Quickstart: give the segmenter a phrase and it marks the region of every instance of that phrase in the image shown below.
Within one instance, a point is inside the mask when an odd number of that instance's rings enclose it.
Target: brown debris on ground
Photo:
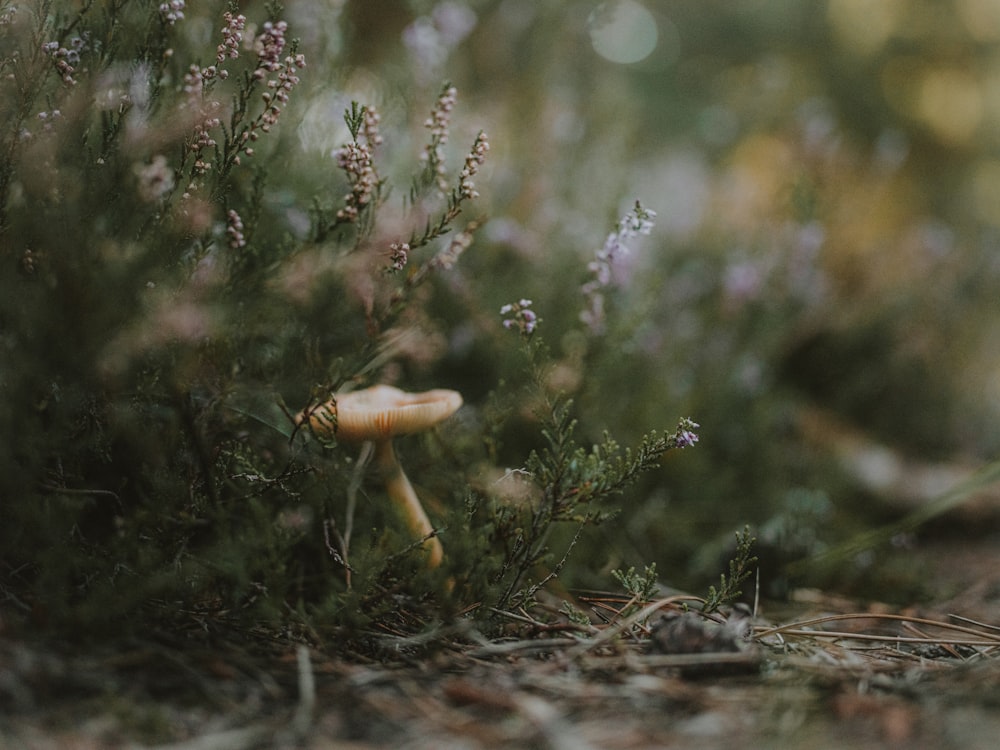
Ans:
[[[777,626],[738,608],[724,615],[699,615],[687,596],[639,604],[609,597],[594,602],[605,623],[588,627],[524,611],[509,613],[513,626],[507,638],[486,640],[471,629],[455,628],[430,640],[373,634],[371,658],[345,658],[291,634],[218,632],[212,637],[200,628],[182,637],[174,633],[83,652],[25,641],[0,641],[0,748],[172,748],[176,750],[275,748],[586,748],[625,750],[656,747],[809,748],[828,746],[933,748],[947,746],[992,748],[1000,722],[994,709],[1000,700],[1000,627],[971,616],[916,614],[879,606],[847,610],[848,602],[803,591],[803,612]]]

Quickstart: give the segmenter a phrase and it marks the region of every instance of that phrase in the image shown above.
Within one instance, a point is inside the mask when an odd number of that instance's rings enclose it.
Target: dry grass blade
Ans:
[[[974,498],[983,490],[1000,481],[1000,461],[994,461],[967,479],[957,484],[899,521],[862,533],[837,546],[831,548],[818,555],[789,564],[786,569],[789,574],[798,574],[835,565],[864,551],[885,543],[901,532],[913,530],[928,521]]]
[[[993,625],[955,614],[949,614],[948,616],[953,620],[959,622],[963,622],[984,630],[994,631],[1000,634],[1000,626]]]
[[[538,652],[550,652],[577,645],[579,640],[571,638],[548,638],[546,639],[529,639],[485,644],[469,651],[466,655],[475,658],[483,658],[512,655],[517,653],[526,654]]]
[[[827,615],[773,627],[757,629],[752,637],[759,642],[775,637],[797,636],[801,637],[878,642],[945,647],[960,646],[986,648],[1000,647],[1000,634],[987,632],[982,629],[960,625],[950,622],[912,616],[884,613],[850,613]],[[910,627],[912,633],[916,626],[936,628],[961,635],[954,637],[945,637],[926,635],[908,636],[896,634],[883,634],[815,629],[815,626],[827,623],[852,620],[878,620],[900,624],[905,628]]]

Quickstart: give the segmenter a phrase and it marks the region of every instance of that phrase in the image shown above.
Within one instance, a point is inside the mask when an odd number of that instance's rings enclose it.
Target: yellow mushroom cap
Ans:
[[[463,402],[462,396],[456,390],[436,389],[419,393],[408,393],[389,385],[376,385],[365,389],[344,394],[308,412],[310,425],[315,432],[346,442],[380,441],[397,436],[426,430],[447,418],[460,408]],[[304,418],[305,413],[299,415],[298,422]]]

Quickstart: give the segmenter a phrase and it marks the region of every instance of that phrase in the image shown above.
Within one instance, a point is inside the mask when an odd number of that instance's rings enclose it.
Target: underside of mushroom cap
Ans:
[[[399,435],[409,434],[426,430],[447,418],[460,408],[463,402],[461,394],[454,390],[436,389],[419,393],[409,393],[388,385],[376,385],[363,390],[343,394],[309,412],[310,425],[315,433],[346,442],[379,441]],[[304,413],[299,416],[299,422],[305,417]],[[330,413],[335,414],[335,419],[330,418]]]

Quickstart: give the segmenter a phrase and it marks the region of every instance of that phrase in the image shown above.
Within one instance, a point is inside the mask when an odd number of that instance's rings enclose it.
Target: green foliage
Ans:
[[[743,595],[740,587],[748,578],[754,574],[757,558],[753,553],[753,549],[756,539],[751,535],[749,527],[745,527],[742,532],[736,532],[736,546],[733,558],[729,561],[728,574],[721,574],[719,588],[711,585],[702,610],[706,612],[715,612],[721,607],[731,603]]]
[[[9,73],[0,80],[0,259],[0,331],[6,358],[0,374],[0,428],[13,439],[0,460],[2,589],[23,616],[82,631],[141,626],[148,615],[175,617],[207,609],[272,621],[335,612],[337,622],[358,626],[398,606],[397,593],[421,574],[412,542],[394,529],[393,518],[365,514],[371,529],[355,547],[353,588],[333,540],[354,465],[343,449],[285,441],[293,426],[276,404],[305,401],[312,382],[328,393],[348,381],[372,380],[397,355],[400,332],[390,333],[419,285],[448,265],[425,260],[420,277],[398,280],[377,266],[382,238],[374,236],[374,210],[382,208],[381,181],[346,159],[329,184],[312,186],[315,204],[365,209],[345,211],[309,236],[277,198],[289,194],[293,173],[274,168],[285,147],[279,130],[293,108],[306,63],[275,5],[264,18],[248,20],[222,5],[187,9],[185,18],[168,18],[168,6],[135,1],[106,4],[46,2],[2,16],[0,62]],[[353,139],[373,148],[381,140],[372,109],[354,104],[347,114]],[[224,31],[208,48],[192,29],[199,21]],[[461,211],[449,202],[447,220],[434,220],[441,235]],[[439,251],[449,263],[458,255],[448,244]]]
[[[228,612],[358,630],[411,610],[525,602],[551,575],[591,583],[624,560],[652,561],[673,586],[689,587],[717,572],[719,533],[743,515],[756,525],[763,554],[812,555],[849,533],[885,523],[897,502],[840,459],[843,435],[804,430],[803,418],[819,408],[905,461],[990,460],[1000,442],[995,404],[997,267],[992,230],[1000,222],[991,190],[991,110],[974,129],[946,106],[908,108],[890,94],[953,75],[957,48],[969,96],[983,95],[990,71],[976,44],[940,45],[940,38],[975,41],[968,12],[943,17],[937,33],[911,39],[902,26],[864,44],[852,44],[847,3],[834,30],[803,3],[721,4],[708,14],[681,4],[656,17],[672,29],[642,65],[616,65],[595,53],[557,54],[583,42],[574,3],[449,2],[396,4],[392,13],[371,12],[372,3],[187,3],[183,19],[154,0],[0,2],[0,388],[0,594],[29,622],[126,625],[158,612]],[[460,389],[468,406],[437,433],[402,440],[399,449],[447,549],[445,571],[426,572],[357,449],[314,440],[289,419],[303,408],[374,382]],[[552,352],[540,377],[509,351],[495,311],[525,297],[507,320],[529,341],[540,320]],[[658,463],[663,437],[644,433],[692,413],[706,426],[703,450]],[[484,201],[468,182],[485,154],[480,126],[497,134],[498,158],[486,163]],[[616,243],[651,218],[662,217],[643,251],[617,255]],[[904,37],[926,64],[903,70],[886,51]],[[800,486],[830,499],[829,507],[785,507]],[[492,490],[509,469],[530,490],[511,498]],[[871,579],[846,552],[831,575]],[[638,194],[647,200],[633,225],[612,223]]]
[[[583,612],[568,601],[564,601],[560,607],[559,612],[567,618],[570,623],[583,627],[589,627],[591,624],[590,618]]]
[[[683,419],[672,436],[652,432],[625,449],[607,432],[593,444],[579,437],[573,402],[545,386],[535,312],[518,308],[522,342],[534,351],[535,450],[525,449],[517,460],[533,492],[516,503],[468,485],[475,462],[499,467],[500,416],[478,436],[471,426],[491,409],[468,399],[469,416],[407,441],[401,450],[447,550],[442,569],[426,570],[420,546],[397,519],[364,449],[316,438],[296,417],[346,390],[392,381],[414,390],[450,385],[446,361],[463,334],[497,351],[504,330],[477,286],[457,265],[485,219],[464,217],[479,195],[474,181],[490,147],[481,129],[462,158],[446,150],[457,89],[446,83],[431,110],[425,149],[416,159],[393,161],[407,124],[386,128],[375,106],[351,100],[343,119],[349,138],[314,173],[287,134],[310,73],[305,56],[276,5],[237,7],[210,2],[177,14],[167,5],[141,1],[72,4],[53,0],[12,16],[0,16],[0,190],[0,344],[0,429],[12,442],[0,459],[0,593],[22,622],[82,633],[106,633],[215,618],[298,626],[344,643],[372,628],[414,630],[450,611],[524,606],[567,565],[580,529],[609,520],[617,511],[613,503],[674,448],[692,444],[694,423]],[[388,174],[410,173],[410,194],[393,203]],[[500,378],[489,372],[463,381],[486,390]],[[564,526],[578,533],[558,549],[553,531]],[[466,306],[463,319],[455,320],[456,299]],[[202,28],[217,30],[206,46]]]
[[[365,122],[366,109],[356,101],[352,101],[350,109],[344,111],[344,120],[353,141],[357,142],[362,128]]]
[[[619,583],[630,598],[628,604],[620,610],[619,617],[627,618],[638,611],[655,597],[659,585],[656,575],[656,563],[645,566],[643,574],[637,573],[634,567],[630,567],[625,571],[618,569],[610,571],[612,576]]]
[[[668,438],[652,433],[645,435],[636,450],[622,447],[606,432],[602,442],[588,448],[577,444],[573,436],[576,424],[570,417],[572,402],[567,401],[552,404],[548,426],[541,431],[548,445],[540,452],[532,452],[527,461],[527,470],[543,489],[547,515],[551,521],[571,521],[583,524],[601,523],[610,516],[601,506],[604,500],[619,495],[642,474],[657,466],[663,453],[676,446]]]
[[[619,511],[611,503],[642,476],[657,467],[666,452],[690,444],[692,421],[683,418],[674,433],[666,436],[653,432],[644,436],[635,448],[623,448],[606,432],[602,442],[588,446],[579,444],[575,437],[576,421],[571,417],[572,401],[559,397],[549,399],[544,390],[544,368],[539,360],[546,350],[540,339],[522,335],[522,343],[534,373],[534,381],[543,405],[538,416],[545,447],[529,453],[523,472],[537,488],[537,495],[529,502],[517,505],[500,505],[495,513],[492,541],[499,548],[502,561],[497,580],[501,585],[495,607],[520,606],[530,601],[541,586],[559,574],[583,527],[602,524]],[[540,581],[528,582],[531,571],[544,563],[551,556],[550,537],[556,524],[569,524],[579,529],[558,562]]]
[[[616,579],[629,596],[639,602],[649,602],[655,594],[658,587],[658,582],[656,576],[656,563],[645,566],[643,574],[636,573],[635,568],[631,566],[626,572],[619,569],[611,571],[612,576]]]

